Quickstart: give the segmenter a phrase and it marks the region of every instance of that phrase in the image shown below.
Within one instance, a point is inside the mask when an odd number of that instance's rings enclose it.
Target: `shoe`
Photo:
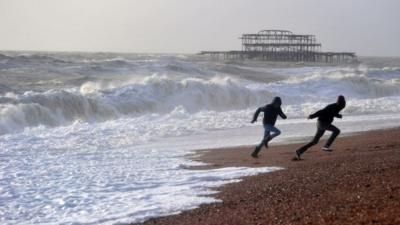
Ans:
[[[251,157],[256,158],[258,158],[258,156],[254,151],[251,155]]]
[[[257,148],[257,146],[251,154],[252,157],[254,158],[258,158],[258,154],[261,148]]]
[[[332,151],[332,149],[328,147],[322,147],[321,150],[326,151],[330,151],[328,152]]]
[[[295,161],[300,161],[301,159],[301,155],[296,149],[295,155],[292,160]]]

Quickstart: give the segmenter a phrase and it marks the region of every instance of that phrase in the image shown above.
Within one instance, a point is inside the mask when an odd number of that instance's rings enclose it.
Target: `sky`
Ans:
[[[239,37],[244,33],[254,33],[266,29],[284,29],[300,34],[314,34],[321,43],[323,51],[351,51],[363,56],[400,56],[400,0],[395,0],[0,0],[0,50],[76,51],[105,52],[174,53],[196,53],[203,50],[241,50],[241,44]]]

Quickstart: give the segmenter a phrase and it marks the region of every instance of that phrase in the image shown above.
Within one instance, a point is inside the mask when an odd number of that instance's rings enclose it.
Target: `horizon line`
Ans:
[[[72,50],[20,50],[22,49],[15,50],[17,49],[10,50],[4,49],[0,49],[0,52],[27,52],[48,53],[84,53],[99,54],[103,53],[120,54],[145,54],[166,55],[196,55],[200,53],[201,51],[197,52],[193,52],[189,53],[189,52],[184,53],[174,52],[141,52],[121,51],[96,51],[88,50],[90,51]],[[396,58],[400,58],[400,55],[356,55],[359,57],[379,57]]]

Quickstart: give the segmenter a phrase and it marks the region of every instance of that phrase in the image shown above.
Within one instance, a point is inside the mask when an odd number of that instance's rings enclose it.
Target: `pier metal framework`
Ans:
[[[313,52],[320,51],[321,44],[316,41],[315,35],[298,35],[294,34],[290,31],[282,30],[263,30],[255,34],[245,34],[239,39],[242,39],[242,47],[244,51],[255,52]]]
[[[242,41],[242,51],[204,51],[199,54],[211,56],[218,59],[222,58],[226,60],[234,60],[253,59],[269,61],[280,61],[297,62],[301,61],[308,62],[343,63],[349,63],[357,61],[356,53],[351,52],[321,52],[321,43],[318,43],[315,35],[303,35],[295,34],[290,31],[284,30],[263,30],[254,34],[243,34],[240,38]]]

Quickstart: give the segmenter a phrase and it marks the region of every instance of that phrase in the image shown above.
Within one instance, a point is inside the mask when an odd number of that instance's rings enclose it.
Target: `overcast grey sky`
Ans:
[[[233,50],[242,48],[239,38],[242,33],[255,33],[263,29],[285,29],[302,34],[315,34],[321,43],[323,51],[356,51],[359,55],[400,56],[400,0],[394,0],[200,0],[0,0],[0,49],[5,50],[89,51],[139,52],[184,53],[195,53],[202,50]]]

